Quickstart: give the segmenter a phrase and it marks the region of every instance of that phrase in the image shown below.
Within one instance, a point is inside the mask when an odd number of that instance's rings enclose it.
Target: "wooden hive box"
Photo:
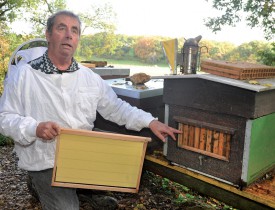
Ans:
[[[242,80],[253,79],[258,79],[263,78],[261,79],[271,78],[275,77],[275,67],[264,65],[238,61],[234,62],[225,61],[217,60],[206,60],[208,59],[201,61],[201,70],[204,72],[214,74],[220,76],[236,79]]]
[[[164,82],[164,88],[163,99],[167,115],[166,120],[169,126],[182,130],[182,134],[177,136],[177,141],[168,141],[164,151],[168,160],[176,164],[226,183],[242,187],[251,184],[266,173],[275,168],[275,131],[274,127],[275,121],[275,79],[270,79],[262,80],[262,84],[271,83],[268,87],[260,85],[255,86],[241,80],[234,80],[213,75],[204,74],[200,75],[188,75],[168,77]]]
[[[129,192],[136,193],[139,189],[140,180],[145,153],[148,141],[151,141],[151,138],[100,132],[70,129],[62,129],[60,134],[57,139],[56,154],[52,182],[52,186],[90,189]]]

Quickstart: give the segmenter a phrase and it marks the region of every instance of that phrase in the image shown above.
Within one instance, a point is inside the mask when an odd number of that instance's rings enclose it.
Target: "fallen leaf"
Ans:
[[[255,85],[259,85],[259,82],[256,80],[251,80],[247,82],[250,84]]]

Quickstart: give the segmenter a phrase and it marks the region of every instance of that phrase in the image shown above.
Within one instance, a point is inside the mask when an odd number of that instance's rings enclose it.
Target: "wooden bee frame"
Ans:
[[[56,153],[52,181],[52,186],[76,188],[80,188],[100,190],[105,190],[136,193],[138,192],[143,164],[148,141],[152,140],[146,137],[134,136],[92,131],[69,129],[62,129],[60,134],[57,138]]]

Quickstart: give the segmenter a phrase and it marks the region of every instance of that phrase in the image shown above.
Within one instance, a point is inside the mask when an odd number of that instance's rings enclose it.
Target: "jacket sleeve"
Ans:
[[[99,102],[97,109],[100,114],[106,119],[116,123],[119,125],[124,125],[128,129],[139,131],[143,128],[148,127],[149,127],[150,122],[155,119],[151,114],[135,107],[117,97],[116,93],[113,90],[110,86],[103,81],[101,84],[101,96],[102,96]]]
[[[20,89],[22,88],[22,84],[19,80],[18,74],[16,78],[16,76],[9,78],[5,81],[4,91],[0,99],[0,133],[6,136],[10,137],[16,142],[22,145],[28,145],[32,143],[32,142],[36,140],[36,135],[37,121],[29,116],[24,116],[24,107],[22,101],[22,96]]]

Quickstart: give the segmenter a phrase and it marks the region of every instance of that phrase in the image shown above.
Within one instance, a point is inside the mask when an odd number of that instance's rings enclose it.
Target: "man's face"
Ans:
[[[73,55],[77,47],[79,41],[80,33],[80,26],[78,20],[72,17],[64,15],[60,15],[56,17],[55,22],[52,29],[52,32],[46,31],[46,37],[49,44],[49,55],[60,57],[60,56],[67,57],[73,57]]]

